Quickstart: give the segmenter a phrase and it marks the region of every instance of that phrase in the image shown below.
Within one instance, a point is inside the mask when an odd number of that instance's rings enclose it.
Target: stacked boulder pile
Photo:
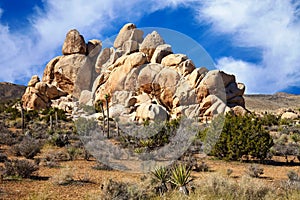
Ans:
[[[165,43],[164,39],[155,31],[146,35],[133,24],[129,22],[119,32],[112,47],[102,49],[101,41],[91,40],[86,44],[83,37],[75,30],[69,31],[63,46],[63,56],[59,56],[50,61],[47,65],[41,82],[37,81],[33,84],[29,84],[23,97],[24,107],[28,109],[39,109],[51,106],[61,106],[73,99],[71,107],[76,107],[76,99],[82,104],[93,105],[100,101],[108,101],[111,117],[124,121],[163,120],[183,116],[201,118],[211,117],[215,114],[230,112],[241,114],[246,114],[244,96],[245,86],[241,83],[237,83],[234,76],[218,70],[210,71],[204,67],[197,67],[187,55],[177,53],[173,53],[171,45]],[[35,86],[42,83],[48,87],[57,89],[57,95],[48,95],[46,91]],[[44,100],[44,104],[38,103],[39,99]]]

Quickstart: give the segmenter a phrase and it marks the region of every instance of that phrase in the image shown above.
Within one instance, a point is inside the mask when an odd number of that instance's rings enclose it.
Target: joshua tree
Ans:
[[[109,94],[105,94],[104,98],[105,98],[106,103],[107,115],[107,137],[108,139],[110,135],[109,130],[110,132],[109,127],[109,107],[108,106],[109,96],[110,98]]]
[[[166,182],[168,181],[168,170],[163,166],[159,166],[161,167],[157,167],[153,170],[155,171],[151,171],[151,175],[152,175],[154,180],[159,182],[160,183],[160,187],[159,185],[158,190],[162,196],[165,192],[167,192],[168,188],[167,190]]]
[[[22,133],[24,133],[25,128],[25,124],[24,113],[23,104],[21,100],[20,102],[21,113],[22,125]]]
[[[174,166],[172,170],[171,171],[171,175],[170,182],[174,184],[178,187],[179,187],[179,191],[186,195],[190,194],[186,186],[192,180],[190,176],[191,172],[191,168],[186,166],[187,165],[181,164],[177,164],[179,165]]]
[[[103,106],[103,102],[100,100],[98,100],[96,104],[96,111],[99,111],[97,112],[101,111],[103,116],[103,136],[105,132],[105,115]]]

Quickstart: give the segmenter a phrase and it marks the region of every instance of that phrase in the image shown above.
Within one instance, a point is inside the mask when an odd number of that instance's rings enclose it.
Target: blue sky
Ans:
[[[216,68],[236,75],[238,81],[246,84],[246,93],[272,93],[283,91],[300,94],[300,2],[295,0],[212,0],[208,1],[194,0],[166,0],[162,1],[148,0],[65,0],[0,0],[0,69],[0,80],[22,84],[26,84],[32,75],[37,74],[41,77],[45,66],[50,59],[61,54],[61,48],[67,31],[73,28],[77,28],[87,41],[94,38],[104,40],[118,33],[119,29],[126,23],[133,22],[139,27],[154,27],[165,28],[179,32],[188,36],[191,41],[200,44],[212,58]]]

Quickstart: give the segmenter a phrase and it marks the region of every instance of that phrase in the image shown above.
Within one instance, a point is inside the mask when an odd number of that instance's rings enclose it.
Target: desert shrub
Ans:
[[[69,146],[67,149],[68,155],[69,153],[70,160],[76,160],[77,158],[81,153],[81,149],[77,148],[73,146]]]
[[[298,173],[293,170],[291,170],[287,172],[287,176],[290,181],[300,181],[300,177],[299,177]]]
[[[71,168],[68,167],[63,169],[60,171],[61,172],[57,174],[52,177],[52,182],[57,185],[68,185],[74,182],[75,181],[74,178],[74,170]]]
[[[113,199],[124,200],[130,199],[132,200],[149,199],[150,197],[149,193],[144,187],[140,187],[137,185],[128,183],[120,182],[115,181],[111,179],[110,179],[106,181],[105,181],[101,188],[103,193],[103,197],[100,199],[109,200]]]
[[[2,162],[2,163],[6,161],[7,161],[7,155],[3,153],[0,153],[0,162]]]
[[[17,134],[12,132],[5,127],[4,126],[3,124],[0,124],[0,144],[11,146],[17,143],[19,140],[20,139],[18,135]]]
[[[18,109],[17,109],[14,107],[10,106],[6,108],[5,111],[5,112],[9,114],[9,119],[11,120],[15,120],[17,118],[21,117],[21,114]]]
[[[237,199],[244,200],[270,199],[274,199],[273,192],[274,190],[270,187],[266,185],[262,182],[255,179],[251,179],[247,177],[242,177],[240,182],[233,181],[227,177],[224,177],[220,175],[209,175],[204,179],[200,181],[196,186],[195,192],[190,194],[190,199],[224,199],[233,200]],[[176,195],[175,198],[176,200]]]
[[[282,119],[280,119],[280,125],[285,125],[289,126],[293,124],[293,120],[292,119],[288,119],[284,118]]]
[[[49,160],[53,160],[58,162],[59,161],[69,161],[70,159],[69,154],[67,152],[63,151],[59,150],[61,151],[52,151],[47,154],[46,155],[44,159]]]
[[[43,165],[50,168],[55,168],[60,167],[60,163],[59,163],[57,158],[56,158],[54,154],[50,154],[50,153],[46,155],[45,156],[42,160],[43,161]]]
[[[39,169],[37,165],[32,161],[24,159],[20,159],[18,160],[9,160],[5,162],[5,167],[4,176],[15,176],[23,178],[28,178],[31,176],[33,172],[37,171]]]
[[[162,146],[169,143],[170,142],[170,138],[175,135],[176,131],[179,126],[179,123],[180,119],[175,119],[177,120],[173,120],[165,122],[158,122],[146,124],[144,124],[146,132],[149,131],[155,131],[155,133],[150,133],[148,137],[138,138],[133,135],[125,135],[121,133],[121,135],[118,139],[123,147],[125,148],[129,147],[133,147],[135,152],[138,153],[142,153],[147,151],[151,151]],[[147,133],[144,134],[147,135]]]
[[[274,143],[276,144],[272,147],[272,151],[274,155],[280,156],[284,156],[286,158],[286,162],[288,162],[288,156],[300,156],[300,145],[296,143],[287,143],[277,142],[279,143]]]
[[[33,138],[29,136],[25,136],[27,137],[24,137],[20,144],[18,144],[14,145],[14,154],[17,156],[21,155],[28,159],[33,159],[40,151],[43,145],[41,141],[40,140],[36,140]]]
[[[114,169],[112,168],[108,165],[105,164],[98,161],[97,161],[96,165],[92,166],[92,169],[97,170],[101,170],[110,171]]]
[[[280,117],[273,114],[266,114],[262,116],[260,120],[261,120],[262,125],[267,126],[268,126],[271,127],[269,126],[279,125],[280,121]]]
[[[39,114],[37,110],[28,110],[30,111],[25,111],[24,113],[24,117],[27,123],[28,122],[29,122],[39,118]]]
[[[211,154],[221,159],[230,160],[240,160],[244,157],[248,157],[250,156],[262,160],[266,158],[268,153],[273,145],[273,141],[269,133],[264,129],[260,120],[256,117],[252,115],[240,116],[235,116],[227,113],[224,123],[223,129],[221,134],[217,142],[213,148]]]
[[[247,168],[249,169],[245,172],[251,177],[257,178],[259,177],[264,173],[264,169],[258,165],[254,164],[252,164]]]
[[[48,140],[50,144],[60,147],[63,147],[69,144],[70,144],[68,135],[66,134],[62,131],[57,131],[52,134],[54,135],[50,135],[49,139]]]

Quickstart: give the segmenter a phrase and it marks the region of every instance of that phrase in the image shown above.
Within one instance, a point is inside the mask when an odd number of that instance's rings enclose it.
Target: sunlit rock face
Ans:
[[[62,48],[63,55],[54,58],[47,64],[41,82],[37,76],[32,78],[23,97],[23,107],[30,109],[39,109],[60,104],[64,105],[68,102],[80,100],[83,104],[92,105],[100,101],[104,102],[109,101],[108,105],[112,111],[112,115],[121,119],[136,121],[153,120],[158,119],[162,120],[184,116],[200,118],[207,118],[219,113],[229,112],[246,113],[244,98],[245,84],[237,83],[234,75],[230,75],[218,70],[209,71],[207,68],[196,66],[192,60],[186,55],[181,53],[173,53],[172,46],[166,43],[159,33],[154,31],[144,36],[144,32],[130,22],[121,28],[112,46],[102,49],[102,42],[96,39],[90,40],[86,44],[83,36],[76,30],[69,30]]]

